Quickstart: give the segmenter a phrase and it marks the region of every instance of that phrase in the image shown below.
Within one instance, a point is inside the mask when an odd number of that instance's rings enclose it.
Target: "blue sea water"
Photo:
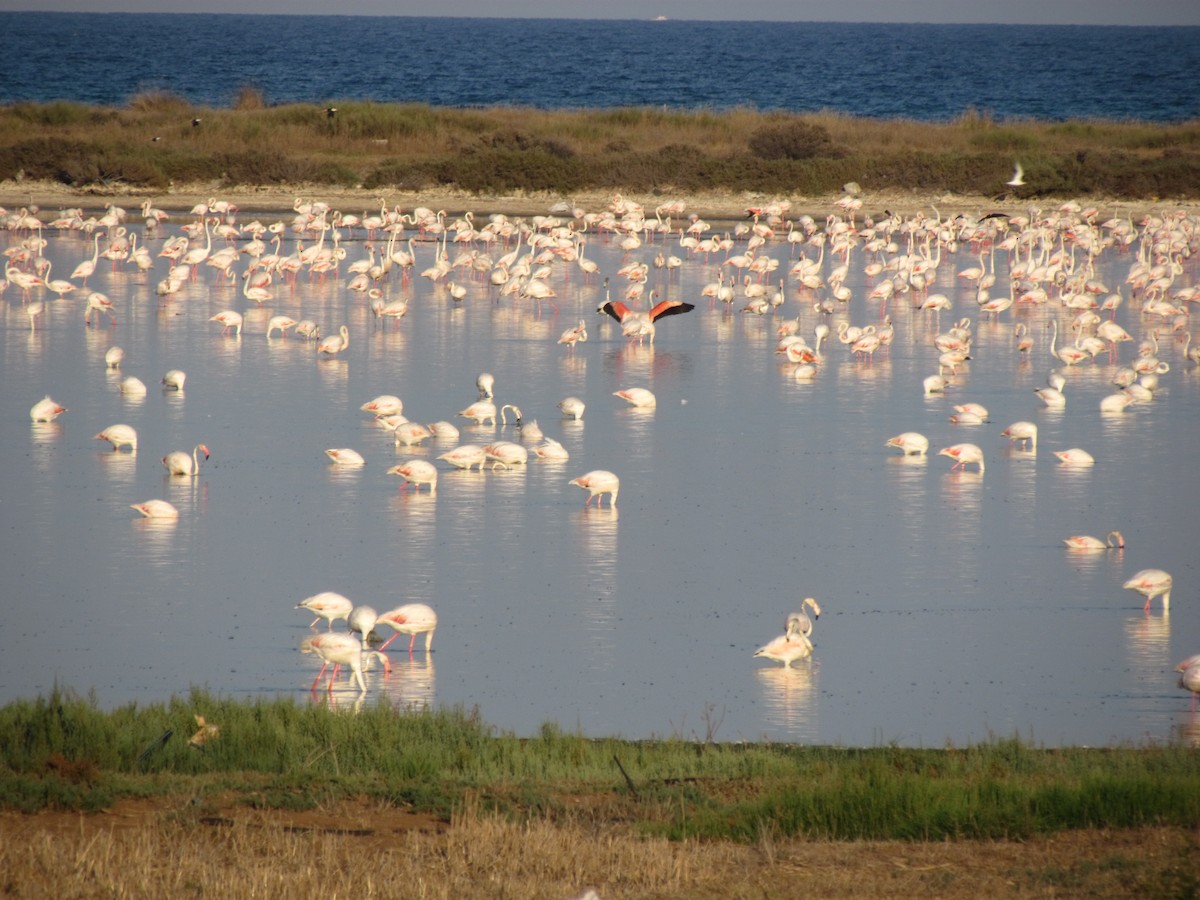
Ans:
[[[658,21],[172,14],[16,13],[0,13],[0,103],[62,99],[119,107],[141,92],[170,91],[200,105],[229,106],[242,87],[256,87],[270,104],[364,100],[462,107],[501,104],[547,108],[605,108],[640,105],[690,109],[743,107],[796,112],[831,110],[858,116],[946,121],[973,110],[996,119],[1100,119],[1178,122],[1199,117],[1200,28],[1068,26]]]

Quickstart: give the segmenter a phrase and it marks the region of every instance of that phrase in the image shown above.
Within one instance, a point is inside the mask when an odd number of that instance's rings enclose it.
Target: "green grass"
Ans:
[[[1191,825],[1200,820],[1200,756],[1184,746],[1040,749],[1015,740],[995,740],[965,749],[847,748],[657,740],[590,739],[547,724],[533,738],[497,733],[474,712],[455,710],[400,713],[382,704],[366,703],[357,713],[289,699],[236,701],[197,691],[168,703],[101,711],[92,700],[56,690],[50,696],[0,707],[0,807],[29,811],[45,808],[101,810],[122,797],[236,794],[251,807],[310,809],[346,796],[367,796],[449,817],[469,790],[485,807],[516,816],[560,814],[571,797],[587,796],[588,816],[628,821],[649,832],[676,838],[708,838],[755,842],[765,834],[832,839],[1016,838],[1066,829]],[[221,729],[201,750],[189,745],[197,713]]]

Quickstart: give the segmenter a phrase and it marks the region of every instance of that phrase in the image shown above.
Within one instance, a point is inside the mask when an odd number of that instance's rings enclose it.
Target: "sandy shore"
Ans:
[[[48,213],[78,206],[90,213],[115,203],[134,213],[145,200],[169,212],[189,211],[195,205],[215,197],[236,205],[242,213],[277,213],[292,210],[299,199],[322,201],[346,213],[376,212],[383,201],[388,207],[409,210],[419,206],[445,210],[451,216],[470,210],[478,214],[502,213],[512,216],[547,215],[555,204],[565,202],[588,211],[607,209],[614,192],[595,192],[567,197],[545,194],[475,194],[445,190],[417,193],[394,191],[342,189],[311,185],[222,188],[216,185],[196,184],[157,193],[96,186],[77,190],[53,183],[0,181],[0,207],[17,208],[35,206]],[[995,198],[944,193],[900,192],[874,193],[864,189],[861,214],[878,217],[888,210],[906,217],[920,212],[931,215],[935,207],[942,216],[993,212],[1026,213],[1031,207],[1044,210],[1055,209],[1069,198]],[[625,194],[626,198],[641,204],[649,213],[658,205],[675,200],[685,201],[687,212],[715,222],[746,219],[748,208],[783,200],[790,202],[789,217],[806,213],[821,218],[838,209],[833,205],[840,196],[767,195],[748,192],[737,193],[673,194],[666,192],[659,195]],[[1197,205],[1149,200],[1138,202],[1088,198],[1087,204],[1096,206],[1104,217],[1153,211],[1182,209],[1196,214]]]

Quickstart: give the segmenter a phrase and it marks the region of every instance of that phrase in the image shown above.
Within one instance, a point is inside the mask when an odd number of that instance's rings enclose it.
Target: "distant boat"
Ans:
[[[666,21],[668,20],[666,16],[664,15],[660,15],[656,17],[654,21]]]

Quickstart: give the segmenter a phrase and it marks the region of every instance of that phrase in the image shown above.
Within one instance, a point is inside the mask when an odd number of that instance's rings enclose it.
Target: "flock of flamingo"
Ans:
[[[788,301],[785,281],[792,279],[795,301],[815,312],[818,323],[806,338],[803,315],[778,320],[776,349],[799,382],[817,379],[832,355],[823,345],[837,338],[854,364],[868,366],[893,343],[892,314],[922,316],[935,323],[955,305],[949,296],[931,291],[943,256],[969,247],[979,261],[955,274],[971,293],[976,316],[994,319],[1022,307],[1051,309],[1049,353],[1061,365],[1035,393],[1046,408],[1063,409],[1067,402],[1065,370],[1105,357],[1115,368],[1112,393],[1101,401],[1099,414],[1117,417],[1138,404],[1152,403],[1161,378],[1171,371],[1160,341],[1181,341],[1185,367],[1200,364],[1200,346],[1192,347],[1189,311],[1200,290],[1185,282],[1184,263],[1200,246],[1200,220],[1184,213],[1109,218],[1073,202],[1025,215],[862,215],[857,185],[849,188],[822,222],[779,201],[746,210],[746,218],[722,234],[677,201],[650,210],[619,195],[594,213],[567,203],[526,219],[494,214],[479,228],[472,212],[452,219],[444,212],[418,207],[407,214],[382,202],[377,214],[348,215],[325,203],[296,200],[290,220],[240,222],[236,206],[214,198],[195,207],[156,255],[169,267],[154,289],[163,304],[206,268],[220,284],[237,284],[248,310],[270,302],[277,287],[301,277],[345,279],[344,289],[367,305],[380,328],[398,327],[409,301],[385,298],[384,285],[418,277],[445,284],[449,303],[466,301],[465,281],[479,281],[493,299],[558,310],[557,275],[577,271],[585,283],[603,277],[605,300],[595,312],[615,319],[625,340],[653,343],[660,320],[707,306],[773,317]],[[17,292],[35,331],[52,298],[85,297],[85,327],[117,326],[115,303],[87,285],[102,258],[152,275],[159,264],[147,246],[172,219],[147,201],[141,205],[142,239],[127,224],[128,211],[111,204],[98,218],[76,208],[44,223],[33,208],[0,212],[4,227],[22,237],[6,248],[6,276],[0,287]],[[303,646],[324,660],[313,690],[331,664],[330,689],[341,665],[364,692],[363,666],[388,657],[367,640],[380,625],[412,637],[424,632],[428,652],[438,618],[423,604],[404,605],[381,615],[328,591],[299,603],[330,625]],[[452,468],[525,466],[531,456],[565,460],[568,451],[510,404],[496,407],[492,375],[477,378],[478,398],[456,415],[480,426],[514,417],[521,440],[457,445],[436,458]],[[938,368],[919,387],[927,397],[945,394],[972,358],[972,320],[964,315],[933,338]],[[401,398],[382,394],[360,407],[395,435],[397,448],[416,445],[430,437],[458,441],[457,426],[446,420],[426,425],[405,419]],[[817,601],[807,597],[800,612],[788,615],[784,633],[754,653],[787,666],[810,657]],[[335,358],[351,345],[347,325],[324,336],[318,322],[277,314],[269,319],[266,337],[294,335],[312,343],[317,359]],[[90,233],[90,252],[65,279],[56,279],[42,251],[54,233]],[[660,296],[650,285],[652,269],[667,288],[673,272],[700,259],[716,274],[691,302]],[[872,286],[866,299],[878,306],[878,321],[857,326],[844,317],[853,292],[846,282],[856,253]],[[585,507],[616,504],[621,480],[607,469],[594,469],[569,481],[586,492]],[[1145,597],[1145,614],[1156,596],[1167,614],[1173,578],[1161,569],[1144,569],[1123,584]],[[437,491],[438,467],[427,459],[411,459],[387,469],[407,487]],[[161,458],[169,477],[196,478],[211,451],[201,442],[190,452],[174,451]],[[954,470],[985,469],[985,449],[975,442],[958,442],[938,449]],[[1127,285],[1113,289],[1095,277],[1096,261],[1107,251],[1129,253]],[[1037,456],[1038,427],[1021,419],[1002,430],[1016,452]],[[1105,537],[1071,536],[1064,543],[1075,552],[1122,551],[1125,538],[1115,530]],[[613,242],[629,261],[609,274],[585,253],[590,240]],[[1140,344],[1114,319],[1127,298],[1151,328]],[[885,441],[906,456],[926,456],[929,438],[908,430]],[[117,422],[95,437],[136,453],[139,438],[132,427]],[[989,422],[988,409],[966,401],[954,406],[954,426]],[[244,313],[230,307],[210,317],[233,340],[242,337]],[[180,512],[163,499],[132,504],[142,516],[172,520]],[[1081,447],[1052,450],[1064,467],[1093,466],[1096,459]],[[47,395],[30,410],[33,422],[49,422],[68,410]],[[635,407],[653,408],[657,397],[645,387],[628,387],[614,394]],[[363,467],[363,456],[351,448],[329,448],[325,452],[333,466]],[[567,354],[589,339],[586,318],[557,338]],[[1180,663],[1181,685],[1200,693],[1200,656]],[[1028,358],[1036,344],[1024,321],[1013,328],[1014,351]],[[568,396],[557,405],[564,419],[582,419],[584,402]],[[165,390],[182,390],[186,374],[174,369],[161,378]],[[367,256],[347,263],[347,243],[358,235]],[[123,393],[145,394],[146,385],[131,375],[119,384]],[[433,265],[418,271],[416,242],[433,251]],[[114,345],[105,357],[108,367],[119,369],[124,353]],[[1007,285],[997,275],[996,255],[1007,260]],[[347,619],[351,635],[331,631],[336,619]],[[786,243],[789,269],[770,248]],[[1074,337],[1060,343],[1059,315]],[[1133,357],[1117,366],[1125,343],[1135,348]]]

